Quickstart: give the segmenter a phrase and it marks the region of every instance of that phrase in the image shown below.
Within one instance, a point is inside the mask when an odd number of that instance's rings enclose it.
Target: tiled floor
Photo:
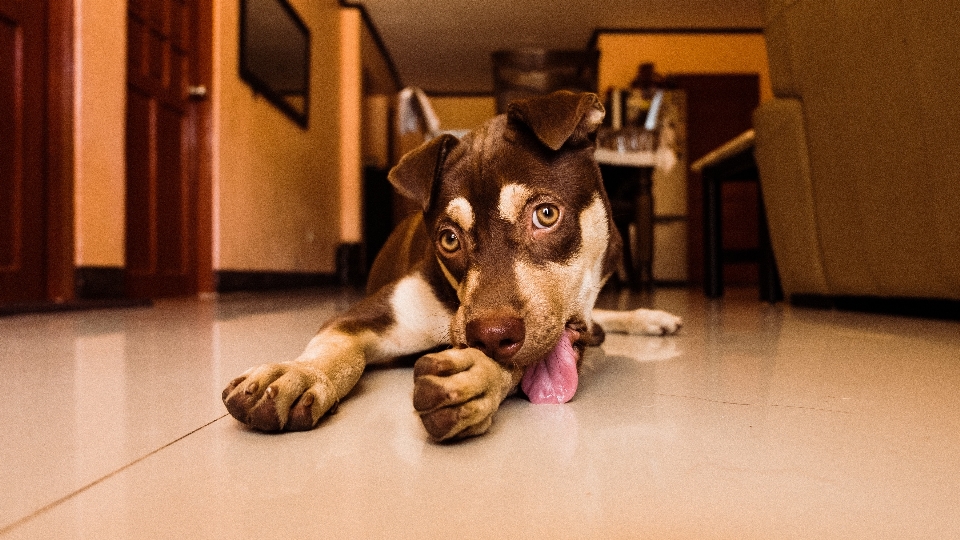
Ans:
[[[959,323],[809,310],[760,304],[752,291],[734,291],[722,302],[706,302],[698,292],[663,290],[650,297],[606,295],[605,307],[652,305],[684,316],[686,324],[679,335],[662,339],[610,335],[604,349],[589,352],[578,396],[568,405],[536,405],[510,398],[485,436],[455,445],[430,444],[411,406],[412,377],[410,368],[371,371],[337,413],[312,432],[272,436],[248,431],[226,415],[219,396],[224,383],[251,364],[296,356],[323,319],[357,298],[352,292],[223,296],[218,301],[166,300],[151,308],[0,318],[0,366],[5,398],[0,401],[0,538],[666,538],[960,538],[960,327]]]

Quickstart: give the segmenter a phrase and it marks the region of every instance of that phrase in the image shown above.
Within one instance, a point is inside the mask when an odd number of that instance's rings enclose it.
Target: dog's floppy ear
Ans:
[[[513,122],[519,122],[529,127],[544,145],[555,151],[560,149],[565,143],[580,145],[593,142],[597,130],[601,124],[605,115],[605,111],[597,95],[590,93],[575,93],[567,91],[559,91],[548,95],[511,102],[508,107],[508,118]]]
[[[388,174],[388,179],[398,192],[418,203],[425,212],[429,209],[433,196],[433,191],[442,170],[443,164],[449,151],[459,142],[454,135],[442,134],[408,153],[399,162]]]

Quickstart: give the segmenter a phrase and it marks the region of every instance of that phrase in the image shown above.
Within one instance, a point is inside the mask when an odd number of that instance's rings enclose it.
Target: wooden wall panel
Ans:
[[[38,302],[46,297],[45,249],[46,245],[45,196],[46,188],[44,154],[45,150],[46,22],[45,2],[34,0],[20,2],[0,1],[0,303]]]

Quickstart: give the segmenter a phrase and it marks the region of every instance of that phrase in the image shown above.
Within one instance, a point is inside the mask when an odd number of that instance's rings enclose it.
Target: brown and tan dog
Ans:
[[[596,95],[562,92],[512,103],[507,114],[496,117],[461,140],[444,134],[405,156],[388,177],[399,192],[419,203],[423,211],[398,226],[375,262],[368,285],[368,296],[344,314],[327,322],[296,360],[257,366],[230,382],[222,396],[228,411],[238,420],[261,431],[309,430],[354,387],[367,364],[384,363],[403,356],[425,354],[415,363],[413,404],[430,436],[438,441],[484,434],[503,400],[519,387],[533,403],[569,401],[577,390],[579,365],[585,346],[600,344],[606,331],[659,335],[676,332],[681,320],[665,312],[649,310],[617,312],[592,309],[601,287],[618,266],[622,250],[594,154],[596,133],[605,113]]]

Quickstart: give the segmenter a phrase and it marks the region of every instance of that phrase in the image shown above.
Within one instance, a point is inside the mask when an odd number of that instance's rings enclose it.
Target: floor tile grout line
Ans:
[[[25,516],[7,525],[0,528],[0,537],[23,525],[46,512],[130,468],[140,463],[192,435],[219,421],[228,416],[228,414],[224,414],[215,419],[175,439],[123,466],[53,501]]]
[[[659,396],[703,401],[718,404],[728,405],[749,406],[759,405],[769,407],[780,407],[793,409],[819,411],[820,412],[833,412],[843,414],[855,414],[854,412],[835,409],[824,408],[805,406],[774,403],[770,404],[759,404],[728,401],[692,396],[672,394],[662,393],[655,393]]]
[[[731,405],[746,406],[751,406],[754,404],[749,403],[726,401],[695,396],[680,395],[663,393],[658,393],[654,394],[656,395],[665,397],[669,397],[709,402],[717,404]]]

